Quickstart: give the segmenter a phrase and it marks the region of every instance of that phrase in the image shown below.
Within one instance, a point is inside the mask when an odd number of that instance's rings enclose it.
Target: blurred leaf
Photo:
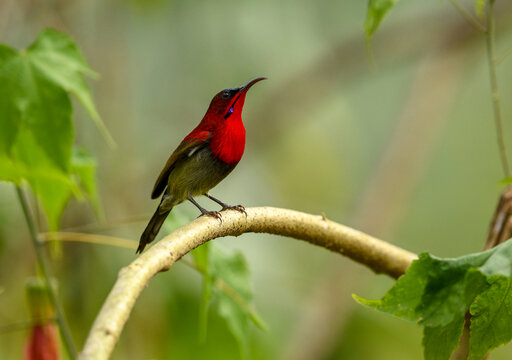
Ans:
[[[248,354],[249,332],[249,321],[253,321],[260,329],[265,329],[264,322],[252,307],[253,296],[250,281],[250,276],[247,264],[242,254],[238,252],[227,254],[207,242],[192,252],[196,266],[204,275],[203,292],[203,298],[201,304],[201,326],[206,326],[208,306],[213,293],[216,297],[216,303],[219,313],[226,321],[230,330],[239,344],[242,357],[247,358]]]
[[[474,10],[476,15],[479,19],[483,19],[485,15],[485,0],[474,0]]]
[[[3,115],[0,119],[0,179],[18,184],[26,180],[38,197],[47,217],[49,230],[56,231],[64,208],[72,194],[81,199],[80,187],[75,183],[74,174],[78,175],[81,184],[97,213],[100,211],[99,200],[95,183],[95,166],[92,159],[83,153],[72,153],[74,133],[72,119],[72,107],[69,92],[74,93],[96,122],[101,122],[95,108],[88,88],[83,78],[84,74],[93,74],[74,42],[68,36],[53,30],[44,30],[26,51],[17,51],[0,44],[0,111]]]
[[[55,317],[56,315],[53,305],[50,299],[49,290],[46,282],[43,278],[37,277],[31,277],[27,279],[25,286],[27,303],[31,321],[34,322],[46,321]],[[57,282],[55,279],[51,279],[51,286],[57,291]]]
[[[104,219],[104,215],[96,183],[96,170],[97,164],[95,159],[83,148],[74,148],[72,156],[72,165],[73,171],[79,178],[81,187],[87,195],[87,197],[95,212],[98,219],[102,220]]]
[[[379,26],[381,22],[384,17],[388,12],[399,0],[368,0],[368,6],[367,13],[364,27],[367,39],[371,39],[371,38]]]
[[[209,305],[211,300],[212,294],[213,279],[212,276],[212,268],[209,260],[210,254],[209,247],[211,243],[207,242],[192,251],[196,266],[203,275],[202,292],[202,296],[200,306],[199,318],[200,340],[204,342],[206,338],[207,330],[207,325]]]
[[[0,155],[5,156],[9,154],[16,137],[20,124],[20,112],[15,102],[13,101],[12,96],[17,87],[17,80],[19,69],[17,65],[18,55],[16,51],[4,45],[0,45],[0,112],[2,115],[0,121]]]
[[[110,145],[114,145],[114,141],[102,121],[97,111],[88,86],[82,75],[97,76],[89,67],[80,51],[71,38],[64,34],[51,29],[47,29],[42,31],[34,43],[27,50],[27,54],[30,58],[34,68],[38,70],[54,83],[69,92],[74,94],[88,112]]]
[[[354,296],[357,301],[368,306],[404,319],[417,321],[425,327],[424,336],[425,356],[430,359],[448,359],[461,336],[460,325],[463,321],[466,310],[472,313],[470,359],[478,359],[490,350],[512,339],[512,305],[509,286],[512,273],[512,241],[508,241],[485,252],[472,254],[452,259],[441,259],[428,254],[421,254],[418,260],[414,261],[408,270],[380,300],[367,300]],[[441,342],[441,333],[444,334]]]
[[[226,254],[215,248],[211,250],[211,259],[214,277],[221,279],[237,292],[238,295],[247,303],[252,303],[252,290],[250,284],[250,277],[248,267],[244,257],[241,253],[237,252],[230,254]],[[249,325],[250,317],[248,312],[239,303],[222,291],[216,291],[217,299],[217,304],[219,313],[226,321],[231,332],[237,340],[241,350],[242,358],[248,358],[249,346]]]
[[[505,185],[512,184],[512,176],[510,177],[508,177],[501,180],[498,184],[499,185]]]

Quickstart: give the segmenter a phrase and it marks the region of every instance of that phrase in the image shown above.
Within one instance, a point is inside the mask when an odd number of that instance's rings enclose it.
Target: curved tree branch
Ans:
[[[136,300],[151,278],[159,272],[168,270],[172,265],[191,250],[212,239],[227,236],[238,236],[247,232],[276,234],[303,240],[341,254],[368,267],[378,273],[384,273],[395,278],[403,274],[412,261],[416,259],[416,255],[358,231],[331,221],[321,216],[316,216],[291,210],[265,207],[247,209],[247,216],[235,211],[223,211],[223,221],[220,225],[217,219],[201,217],[173,232],[145,252],[128,266],[120,270],[116,283],[108,296],[93,325],[79,359],[108,359],[118,339]]]

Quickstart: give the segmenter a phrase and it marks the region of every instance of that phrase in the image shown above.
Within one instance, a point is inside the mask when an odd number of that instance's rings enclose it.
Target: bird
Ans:
[[[208,211],[197,203],[194,197],[204,195],[218,204],[222,207],[221,211],[231,209],[239,211],[245,214],[245,208],[241,205],[232,206],[225,203],[209,194],[209,191],[231,173],[243,156],[245,145],[245,130],[241,116],[247,92],[252,86],[267,77],[257,77],[240,87],[223,89],[214,96],[202,120],[182,141],[170,156],[155,182],[150,198],[155,199],[162,195],[158,206],[141,236],[136,253],[142,253],[147,244],[153,241],[171,210],[177,205],[188,200],[200,210],[201,215],[212,216],[222,222],[222,214],[218,211]]]

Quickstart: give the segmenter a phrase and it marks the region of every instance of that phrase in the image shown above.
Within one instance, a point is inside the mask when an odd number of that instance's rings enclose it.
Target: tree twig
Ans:
[[[411,263],[417,256],[412,253],[358,231],[331,221],[321,216],[316,216],[291,210],[263,207],[246,209],[247,217],[235,211],[223,211],[223,221],[220,225],[216,219],[205,217],[199,218],[168,235],[120,271],[116,282],[101,309],[93,325],[79,359],[108,359],[118,339],[136,300],[151,278],[159,272],[168,270],[178,260],[193,249],[210,240],[226,236],[238,236],[246,232],[269,233],[303,240],[341,254],[368,267],[378,273],[383,273],[396,278],[403,274]]]
[[[16,186],[17,195],[23,211],[30,235],[31,240],[34,248],[41,273],[48,289],[48,294],[56,312],[56,321],[59,327],[65,349],[71,359],[77,359],[77,351],[73,341],[71,333],[65,317],[63,309],[58,299],[54,288],[51,284],[50,279],[51,277],[44,250],[38,239],[35,225],[29,210],[27,201],[20,186]]]

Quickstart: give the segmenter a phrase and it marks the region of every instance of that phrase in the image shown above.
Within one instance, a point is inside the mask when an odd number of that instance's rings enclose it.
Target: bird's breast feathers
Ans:
[[[245,145],[245,129],[241,120],[237,121],[232,121],[227,120],[225,126],[224,126],[213,133],[209,143],[210,150],[216,158],[228,164],[235,164],[239,162],[243,156]]]

